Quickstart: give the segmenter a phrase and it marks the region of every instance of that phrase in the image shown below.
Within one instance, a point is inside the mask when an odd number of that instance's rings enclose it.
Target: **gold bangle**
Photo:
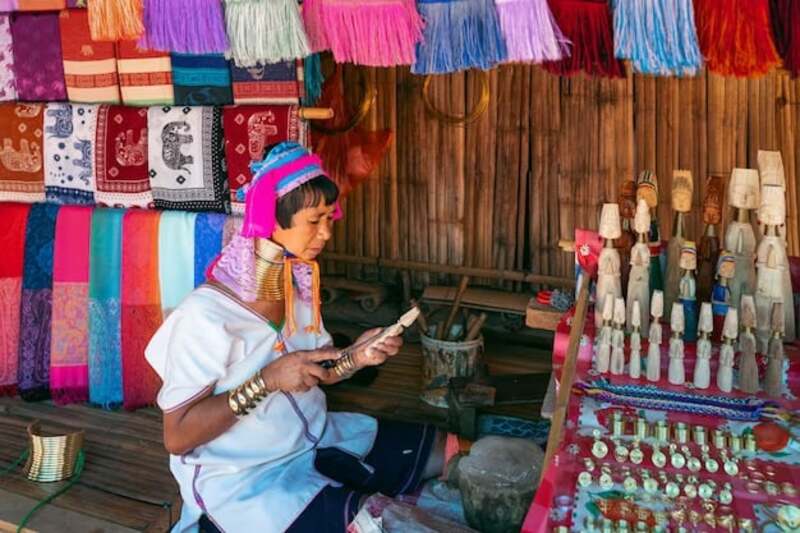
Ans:
[[[448,114],[436,108],[431,99],[429,92],[432,79],[432,75],[426,75],[423,83],[422,94],[423,101],[426,111],[435,118],[440,121],[454,125],[461,126],[472,123],[485,113],[488,108],[491,94],[489,76],[488,72],[484,71],[478,71],[480,76],[481,88],[481,92],[478,100],[473,108],[467,113],[463,115],[453,114]]]
[[[361,84],[363,95],[359,103],[355,112],[347,121],[343,121],[340,126],[333,126],[327,127],[320,124],[316,121],[310,121],[311,128],[326,135],[335,135],[345,133],[351,131],[363,121],[366,117],[376,100],[377,94],[377,89],[372,79],[364,69],[358,69],[361,77]],[[337,65],[337,71],[334,75],[342,76],[341,67]]]
[[[228,394],[228,405],[231,410],[235,416],[239,417],[245,415],[246,412],[241,404],[237,400],[237,396],[238,392],[237,389],[232,389]]]

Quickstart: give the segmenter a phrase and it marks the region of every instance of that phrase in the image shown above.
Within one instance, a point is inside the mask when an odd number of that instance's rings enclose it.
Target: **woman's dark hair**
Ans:
[[[276,208],[276,219],[282,228],[287,228],[291,227],[292,219],[293,215],[304,208],[315,207],[324,199],[325,206],[333,205],[338,198],[339,192],[338,186],[326,176],[321,175],[314,178],[293,190],[278,200]]]

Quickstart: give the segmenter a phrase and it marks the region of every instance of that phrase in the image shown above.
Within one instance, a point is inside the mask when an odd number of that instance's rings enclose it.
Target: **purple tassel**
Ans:
[[[146,31],[139,44],[146,49],[196,54],[224,53],[228,51],[229,45],[225,29],[221,0],[144,0],[144,20]]]
[[[565,38],[558,26],[550,10],[547,0],[495,0],[497,10],[502,30],[506,43],[509,61],[513,62],[517,61],[539,63],[546,61],[556,61],[569,56],[569,40]]]

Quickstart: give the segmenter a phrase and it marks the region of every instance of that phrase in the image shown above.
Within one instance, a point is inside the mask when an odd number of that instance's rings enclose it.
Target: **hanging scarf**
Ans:
[[[105,408],[111,408],[120,405],[123,401],[121,348],[120,289],[122,242],[122,220],[125,210],[117,209],[95,209],[91,223],[90,271],[89,288],[89,402]]]
[[[24,265],[20,319],[20,332],[18,374],[18,386],[20,395],[26,400],[38,400],[47,398],[49,394],[49,379],[51,332],[53,268],[53,254],[56,219],[59,207],[51,204],[36,204],[31,207],[26,228]]]
[[[497,10],[508,53],[508,61],[514,61],[538,63],[545,61],[557,61],[570,55],[569,47],[570,43],[563,35],[554,18],[546,0],[495,0]]]
[[[161,308],[165,319],[194,288],[195,227],[197,214],[173,211],[164,211],[161,217],[158,236],[159,248],[158,252]]]
[[[230,56],[238,66],[254,66],[261,62],[266,64],[302,58],[311,52],[300,14],[300,9],[296,0],[225,0],[225,16],[230,47]]]
[[[702,57],[697,40],[692,0],[655,0],[646,4],[635,0],[614,0],[614,33],[616,57],[631,60],[635,71],[646,74],[661,75],[695,75],[702,64]]]
[[[774,39],[778,51],[783,60],[784,68],[789,71],[792,77],[800,77],[800,4],[795,0],[771,0],[771,16]]]
[[[545,62],[543,66],[555,75],[572,75],[582,70],[591,75],[610,77],[625,77],[625,70],[623,64],[615,58],[613,27],[609,6],[606,0],[551,0],[550,4],[554,16],[565,37],[572,42],[571,56],[555,62]]]
[[[0,12],[11,12],[17,10],[17,0],[0,0]]]
[[[99,103],[120,103],[120,94],[115,47],[114,43],[93,41],[91,38],[87,11],[79,9],[63,10],[59,18],[63,63],[67,94],[70,102]]]
[[[144,30],[142,19],[142,0],[86,0],[88,10],[92,39],[98,41],[112,41],[137,39],[143,34]]]
[[[98,204],[120,207],[147,207],[152,206],[153,200],[148,173],[147,122],[148,109],[103,105],[98,110],[96,153],[96,182],[95,199]]]
[[[50,374],[50,394],[58,405],[88,401],[88,395],[89,257],[92,208],[88,207],[67,206],[61,209],[56,222],[53,267],[53,296]]]
[[[171,58],[175,105],[228,105],[233,103],[233,98],[231,86],[231,76],[229,62],[222,54],[196,55],[172,53]]]
[[[135,41],[119,41],[116,46],[117,58],[117,66],[119,74],[122,100],[124,104],[134,106],[172,105],[174,101],[174,95],[172,83],[171,62],[169,53],[141,49]]]
[[[197,287],[205,281],[206,277],[206,272],[215,258],[219,255],[223,245],[223,230],[226,222],[226,218],[223,214],[207,213],[199,213],[195,222],[195,234],[194,239],[195,245],[194,268],[194,286]]]
[[[44,141],[45,192],[47,201],[62,204],[94,204],[95,177],[94,172],[94,153],[98,106],[83,104],[59,104],[47,104],[44,121],[45,136]]]
[[[17,95],[20,100],[31,101],[62,101],[67,99],[60,42],[57,37],[59,30],[58,13],[15,13],[11,20],[11,28],[15,61],[15,71]]]
[[[0,247],[3,251],[4,259],[0,263],[0,300],[3,304],[0,308],[0,396],[12,395],[16,394],[16,387],[19,355],[20,319],[26,227],[30,206],[25,204],[0,203],[0,222],[4,230],[0,233]]]
[[[225,171],[220,110],[212,107],[151,107],[148,111],[148,151],[149,175],[155,207],[165,209],[226,212],[229,203],[227,175]]]
[[[17,11],[58,11],[66,8],[66,0],[17,0]]]
[[[23,104],[5,103],[0,105],[0,138],[3,144],[0,148],[0,201],[40,202],[44,200],[44,179],[42,145],[44,107],[39,104]]]
[[[779,64],[780,60],[772,36],[768,0],[694,0],[699,42],[709,70],[718,74],[742,77],[755,77],[764,75]]]
[[[370,66],[387,67],[412,64],[415,59],[415,47],[422,40],[423,21],[416,9],[414,0],[374,0],[358,3],[347,0],[311,0],[303,3],[303,12],[308,31],[324,32],[324,36],[309,37],[310,42],[318,45],[323,42],[326,49],[332,50],[336,63],[351,63]],[[321,48],[313,48],[315,52]]]
[[[159,279],[159,250],[158,243],[160,211],[130,210],[125,213],[123,221],[123,242],[121,278],[121,342],[123,397],[123,404],[126,409],[134,409],[153,404],[160,386],[159,379],[144,357],[145,348],[162,322]]]
[[[321,95],[322,87],[324,80],[321,65],[320,53],[316,53],[304,58],[303,68],[304,96],[302,100],[303,105],[310,107],[316,105]]]
[[[298,104],[304,92],[303,71],[302,60],[292,60],[273,64],[261,65],[244,68],[231,64],[231,74],[234,104]]]
[[[477,68],[486,70],[507,59],[507,51],[496,9],[492,0],[419,0],[417,6],[425,22],[423,40],[417,45],[416,58],[411,70],[415,74],[437,74],[454,72],[471,68]]]
[[[167,50],[184,53],[225,53],[228,48],[228,41],[226,36],[221,2],[217,0],[144,0],[144,18],[145,32],[141,44],[146,48],[156,50]]]
[[[241,214],[244,210],[244,205],[237,197],[237,191],[243,186],[251,181],[252,175],[250,169],[251,162],[260,161],[264,156],[264,152],[267,146],[288,140],[301,141],[301,130],[298,106],[234,106],[226,107],[223,112],[223,123],[225,134],[225,153],[228,170],[232,210]]]
[[[14,58],[11,29],[10,14],[0,13],[0,101],[11,101],[16,100],[16,86],[14,70]]]

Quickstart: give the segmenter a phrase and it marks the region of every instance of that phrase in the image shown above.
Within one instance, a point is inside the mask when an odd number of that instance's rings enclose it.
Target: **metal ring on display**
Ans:
[[[472,123],[487,111],[489,104],[491,94],[490,90],[489,75],[487,71],[478,71],[480,74],[481,90],[479,98],[474,107],[467,113],[463,115],[452,114],[448,114],[436,108],[431,99],[429,93],[431,82],[433,78],[431,75],[426,75],[423,85],[422,94],[426,111],[440,121],[451,124],[460,126]]]

